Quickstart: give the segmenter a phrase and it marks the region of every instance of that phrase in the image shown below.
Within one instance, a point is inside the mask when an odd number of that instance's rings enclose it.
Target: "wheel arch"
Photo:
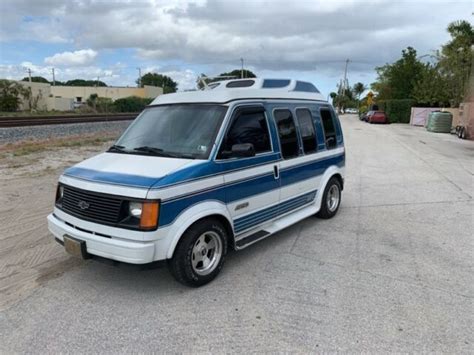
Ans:
[[[234,246],[234,234],[230,216],[224,203],[217,201],[207,201],[189,208],[180,215],[174,222],[169,232],[172,237],[172,241],[169,245],[168,250],[166,255],[167,259],[171,259],[178,243],[181,239],[184,233],[194,224],[210,218],[214,218],[221,222],[226,229],[228,236],[228,241],[229,245]]]
[[[341,190],[343,189],[344,181],[344,167],[340,167],[336,165],[333,165],[326,169],[326,170],[322,177],[320,185],[320,189],[318,192],[316,200],[316,206],[318,206],[318,211],[321,206],[321,203],[324,192],[328,183],[331,178],[335,177],[340,182],[341,186]]]

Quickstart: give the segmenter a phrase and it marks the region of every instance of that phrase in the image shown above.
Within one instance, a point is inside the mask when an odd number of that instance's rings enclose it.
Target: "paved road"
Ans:
[[[94,262],[85,262],[44,283],[29,296],[0,313],[0,352],[105,352],[113,353],[153,351],[196,352],[290,351],[309,352],[427,352],[470,353],[474,352],[473,261],[473,180],[474,142],[461,141],[451,135],[429,134],[422,129],[402,125],[374,126],[358,121],[355,116],[343,116],[347,150],[347,180],[342,207],[336,218],[326,221],[310,218],[244,251],[231,254],[219,278],[201,289],[190,289],[175,283],[165,269],[139,271],[128,268],[117,268]]]

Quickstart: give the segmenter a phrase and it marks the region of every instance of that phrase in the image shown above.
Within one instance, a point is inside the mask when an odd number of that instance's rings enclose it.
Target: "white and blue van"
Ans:
[[[242,249],[314,214],[322,218],[331,218],[338,212],[344,181],[345,150],[341,126],[335,111],[313,84],[302,81],[279,79],[240,79],[212,83],[207,90],[163,95],[157,98],[142,112],[109,150],[69,168],[60,176],[53,213],[48,216],[49,229],[57,240],[69,253],[85,258],[104,258],[132,264],[146,264],[165,260],[172,274],[178,281],[191,286],[200,286],[214,279],[221,269],[228,249]]]

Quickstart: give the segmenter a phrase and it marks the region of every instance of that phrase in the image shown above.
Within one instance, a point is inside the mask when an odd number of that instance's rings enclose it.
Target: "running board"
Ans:
[[[236,249],[242,249],[247,246],[254,243],[255,242],[266,237],[271,234],[270,232],[263,230],[261,230],[237,241],[236,244]]]
[[[235,242],[235,248],[238,250],[243,249],[263,239],[288,227],[304,219],[317,213],[319,209],[312,203],[299,209],[273,221],[265,226],[265,230],[260,230],[256,232],[246,236],[240,239]]]

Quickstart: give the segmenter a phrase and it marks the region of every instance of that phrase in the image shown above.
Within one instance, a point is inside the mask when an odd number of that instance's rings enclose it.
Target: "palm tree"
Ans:
[[[357,97],[357,98],[360,102],[360,97],[365,90],[367,90],[367,88],[363,83],[359,82],[355,84],[354,83],[353,91]]]

